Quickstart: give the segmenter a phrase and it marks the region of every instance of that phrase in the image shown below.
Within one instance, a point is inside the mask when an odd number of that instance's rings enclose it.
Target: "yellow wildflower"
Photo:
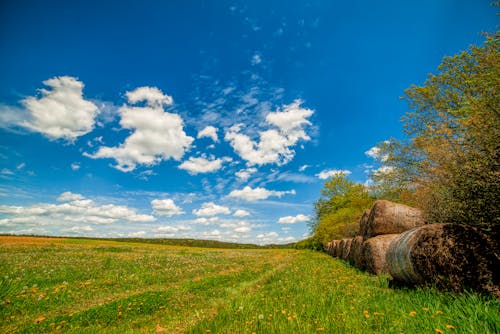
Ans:
[[[438,328],[435,329],[436,332],[441,334],[445,332],[444,331]]]
[[[450,329],[454,329],[455,327],[452,325],[447,324],[446,327],[446,328]]]
[[[418,313],[416,311],[412,311],[408,313],[410,314],[409,315],[413,317]]]

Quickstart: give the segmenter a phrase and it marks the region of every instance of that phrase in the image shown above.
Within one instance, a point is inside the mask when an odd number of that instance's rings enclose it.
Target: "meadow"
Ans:
[[[323,253],[304,250],[282,249],[213,249],[102,240],[17,237],[0,237],[0,333],[9,333],[297,333],[500,333],[500,301],[494,298],[473,293],[456,294],[438,291],[432,288],[398,289],[389,288],[387,278],[369,275]]]

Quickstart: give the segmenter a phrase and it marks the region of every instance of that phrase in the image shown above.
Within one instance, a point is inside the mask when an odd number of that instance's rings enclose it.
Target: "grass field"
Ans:
[[[438,292],[432,289],[400,290],[389,289],[387,278],[371,276],[361,272],[340,261],[319,252],[275,249],[256,249],[242,250],[193,248],[148,244],[90,240],[16,237],[0,237],[0,333],[41,333],[61,332],[70,333],[318,333],[500,333],[500,300],[469,293],[461,295]]]

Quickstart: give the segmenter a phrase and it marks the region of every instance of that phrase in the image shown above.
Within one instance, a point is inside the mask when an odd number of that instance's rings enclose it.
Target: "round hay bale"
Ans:
[[[384,200],[377,200],[373,206],[367,219],[363,237],[366,239],[380,235],[401,233],[416,227],[424,225],[425,223],[422,212],[418,209]]]
[[[459,292],[466,288],[472,289],[483,292],[488,292],[500,297],[500,260],[494,252],[491,243],[473,227],[459,224],[432,224],[413,229],[402,234],[390,244],[386,257],[390,274],[398,281],[414,284],[434,284],[438,287]]]
[[[332,246],[332,241],[328,242],[325,246],[324,249],[326,253],[331,255],[332,248],[333,244]]]
[[[365,210],[360,220],[359,225],[359,231],[358,235],[363,236],[367,235],[367,224],[369,215],[371,210]]]
[[[393,240],[399,236],[399,234],[388,234],[384,235],[381,235],[365,240],[362,245],[361,254],[361,260],[363,265],[365,269],[374,274],[378,274],[389,273],[388,266],[386,260],[386,254],[390,244]]]
[[[345,238],[347,239],[342,239],[341,242],[340,246],[341,248],[339,257],[343,260],[346,261],[348,260],[351,246],[352,240],[351,238]]]
[[[361,253],[362,248],[363,238],[362,236],[356,236],[356,237],[352,239],[349,256],[348,260],[349,260],[350,264],[356,267],[356,268],[363,269]]]
[[[332,256],[337,257],[339,256],[339,245],[341,240],[335,240],[333,241],[332,252]]]

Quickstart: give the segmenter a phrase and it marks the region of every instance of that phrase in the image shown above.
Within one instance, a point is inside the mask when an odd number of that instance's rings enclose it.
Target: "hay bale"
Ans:
[[[367,219],[363,237],[366,239],[380,235],[401,233],[416,227],[424,225],[425,223],[422,212],[418,209],[384,200],[377,200],[373,206]]]
[[[339,256],[339,247],[341,240],[334,240],[333,243],[332,256],[337,257]]]
[[[339,246],[340,247],[340,251],[339,258],[341,258],[343,260],[347,261],[349,256],[352,239],[350,238],[345,238],[347,239],[342,239]]]
[[[363,237],[361,236],[355,236],[357,237],[353,238],[351,243],[349,257],[348,259],[351,265],[355,266],[356,268],[363,269],[363,267],[361,253],[363,241]]]
[[[493,250],[492,244],[473,227],[457,224],[432,224],[413,229],[402,234],[393,240],[386,255],[389,271],[396,281],[414,284],[434,284],[440,288],[449,289],[457,292],[467,288],[483,292],[488,292],[500,297],[500,280],[499,276],[500,260]]]
[[[329,242],[325,245],[324,249],[326,253],[331,255],[332,246],[332,242]]]
[[[362,245],[361,254],[361,260],[363,265],[365,269],[374,274],[380,274],[389,273],[388,266],[386,260],[386,254],[390,244],[393,240],[399,236],[399,234],[388,234],[384,235],[381,235],[365,240]]]
[[[358,235],[363,236],[367,234],[367,226],[368,218],[370,214],[371,210],[365,210],[360,220],[359,225],[359,231]]]

